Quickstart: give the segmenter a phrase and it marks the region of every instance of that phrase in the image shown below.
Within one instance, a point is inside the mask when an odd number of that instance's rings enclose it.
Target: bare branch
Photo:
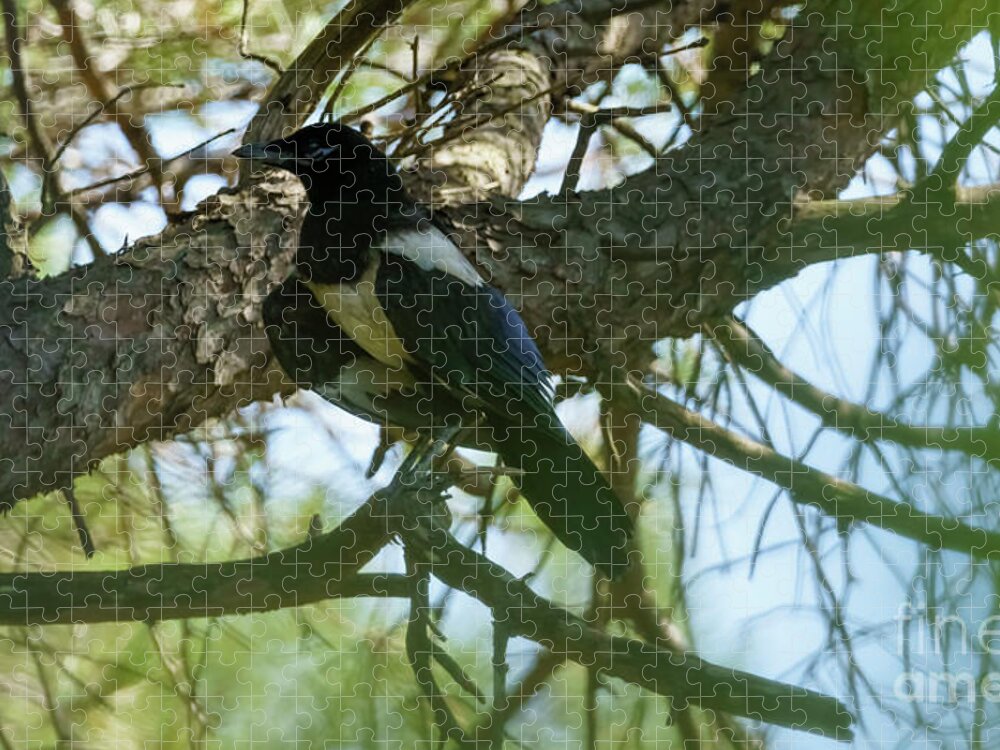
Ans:
[[[714,326],[706,327],[733,360],[791,400],[820,417],[824,425],[865,441],[890,441],[903,445],[921,448],[934,447],[945,450],[955,450],[983,458],[1000,457],[1000,430],[989,426],[947,426],[913,425],[903,419],[874,411],[865,406],[837,397],[814,386],[802,377],[783,366],[767,345],[749,329],[734,319],[730,318]]]
[[[3,23],[8,56],[10,60],[13,90],[21,110],[32,147],[37,156],[41,158],[43,167],[50,167],[49,177],[53,185],[58,186],[59,182],[58,170],[53,162],[50,142],[39,124],[28,85],[28,73],[22,57],[22,47],[27,41],[19,22],[19,10],[17,0],[2,0],[0,7]],[[84,210],[69,201],[66,207],[79,233],[89,245],[96,258],[104,252],[90,231],[88,218]],[[50,206],[43,206],[43,212],[48,211]],[[57,187],[58,198],[63,197]]]
[[[330,598],[362,596],[403,597],[410,595],[406,576],[386,574],[362,574],[358,572],[390,538],[379,493],[330,533],[308,539],[296,546],[262,556],[218,563],[165,563],[105,572],[78,571],[0,574],[0,624],[13,625],[121,622],[131,620],[151,622],[192,617],[213,617],[268,611],[286,607],[300,606]]]
[[[976,265],[963,252],[962,245],[975,239],[1000,236],[1000,185],[992,184],[969,188],[948,189],[931,200],[913,200],[914,191],[901,192],[894,195],[845,201],[830,200],[795,204],[793,220],[776,240],[781,250],[767,271],[776,280],[781,280],[817,263],[871,254],[916,250],[937,256],[946,262],[955,262],[974,278],[983,279],[993,276],[993,270],[984,264]],[[942,256],[942,248],[946,248],[953,254]]]
[[[438,685],[432,670],[432,657],[436,657],[438,651],[429,632],[433,627],[429,597],[430,575],[426,565],[414,560],[410,552],[406,550],[407,577],[410,589],[410,614],[406,629],[405,644],[407,655],[423,700],[427,702],[433,717],[433,727],[441,729],[444,740],[455,739],[461,747],[473,746],[468,742],[447,702],[445,694]]]
[[[432,451],[412,451],[387,487],[373,495],[335,530],[266,556],[213,564],[160,564],[109,572],[14,573],[0,576],[0,623],[34,624],[156,621],[171,618],[224,616],[300,605],[327,598],[349,596],[413,596],[416,577],[387,574],[365,575],[359,572],[395,534],[404,541],[411,571],[423,568],[453,588],[464,591],[490,608],[505,637],[524,636],[571,660],[671,698],[676,709],[694,704],[785,726],[816,731],[842,740],[850,737],[852,717],[838,700],[815,692],[706,662],[689,652],[663,651],[629,638],[608,635],[534,593],[526,582],[457,542],[440,520],[440,478],[433,469],[440,440]],[[428,611],[425,587],[415,598],[418,621]],[[430,663],[416,650],[415,666],[427,679]],[[410,647],[427,648],[418,630]],[[444,727],[453,735],[457,727],[448,721]]]
[[[998,80],[993,91],[970,115],[966,121],[944,147],[937,165],[929,177],[929,180],[940,181],[940,188],[951,189],[972,151],[981,144],[986,135],[1000,122],[1000,80]]]
[[[73,0],[50,0],[58,15],[63,37],[68,46],[76,69],[91,95],[99,103],[102,113],[124,95],[97,67],[94,56],[88,48],[79,19],[73,6]],[[164,186],[164,176],[161,170],[157,153],[143,125],[137,123],[133,113],[118,111],[116,107],[110,116],[120,128],[142,163],[149,168],[158,191],[162,194]]]
[[[151,172],[154,168],[151,162],[143,166],[121,175],[107,178],[91,184],[76,188],[66,193],[69,198],[99,190],[112,185],[123,182],[132,182]],[[174,156],[161,159],[157,156],[156,163],[161,167],[195,154],[217,140],[236,132],[236,128],[231,128],[203,140],[186,150]]]
[[[851,715],[838,700],[814,692],[705,662],[691,653],[662,651],[633,639],[608,635],[593,628],[584,620],[548,602],[531,590],[528,584],[476,552],[461,545],[443,528],[428,528],[416,521],[424,511],[418,502],[399,508],[404,518],[398,532],[408,546],[426,557],[434,575],[446,584],[480,600],[493,611],[494,619],[505,624],[506,634],[526,637],[573,661],[671,698],[675,710],[693,704],[766,722],[807,730],[842,740],[850,738]]]
[[[896,501],[830,475],[783,455],[758,442],[730,431],[633,380],[628,386],[621,386],[615,391],[646,420],[671,436],[749,473],[759,475],[787,490],[795,503],[817,508],[830,517],[846,523],[864,523],[920,542],[932,549],[954,550],[978,559],[987,559],[1000,554],[1000,532],[969,525],[957,519],[922,512],[908,502]]]
[[[344,72],[360,49],[385,26],[393,21],[410,4],[411,0],[351,0],[312,41],[272,86],[246,133],[244,142],[267,141],[299,127],[315,109],[329,85],[339,73]]]

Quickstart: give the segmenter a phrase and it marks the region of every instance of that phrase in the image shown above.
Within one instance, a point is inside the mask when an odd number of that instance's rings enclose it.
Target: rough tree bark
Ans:
[[[806,195],[832,195],[873,147],[886,123],[869,112],[885,112],[885,95],[865,79],[882,61],[821,15],[803,12],[801,23],[790,29],[727,116],[720,115],[684,148],[663,157],[655,167],[612,190],[544,197],[523,204],[500,199],[463,206],[449,214],[488,277],[521,307],[553,369],[597,375],[615,368],[641,369],[650,361],[650,343],[665,336],[689,336],[702,323],[730,313],[737,304],[798,271],[813,256],[803,250],[808,243],[794,232],[793,203]],[[258,308],[270,284],[285,277],[294,244],[301,193],[292,182],[274,177],[209,199],[195,213],[178,218],[161,235],[140,241],[119,257],[53,279],[5,281],[0,292],[0,505],[63,487],[101,458],[151,439],[164,439],[258,399],[268,399],[284,387],[279,372],[270,366]],[[391,17],[399,5],[379,5]],[[964,39],[955,32],[951,52]]]

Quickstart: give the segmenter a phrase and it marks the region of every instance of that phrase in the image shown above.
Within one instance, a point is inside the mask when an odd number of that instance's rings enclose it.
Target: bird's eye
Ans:
[[[312,143],[302,150],[300,157],[316,161],[321,161],[329,159],[335,154],[337,148],[332,148],[322,143]]]

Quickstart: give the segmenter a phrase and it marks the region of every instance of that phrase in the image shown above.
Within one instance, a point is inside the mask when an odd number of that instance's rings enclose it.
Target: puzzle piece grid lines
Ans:
[[[0,536],[0,685],[0,746],[11,747],[679,747],[703,741],[730,748],[994,744],[1000,670],[994,670],[997,531],[996,236],[998,25],[993,0],[964,0],[953,7],[802,3],[540,5],[350,2],[338,10],[315,3],[56,0],[1,6],[9,100],[0,110],[6,144],[0,198]]]

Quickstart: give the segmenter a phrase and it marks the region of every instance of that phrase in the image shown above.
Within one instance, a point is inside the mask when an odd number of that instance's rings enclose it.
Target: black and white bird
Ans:
[[[233,154],[293,173],[305,184],[310,207],[301,229],[294,276],[268,296],[263,315],[273,349],[283,368],[294,380],[353,413],[374,422],[432,433],[445,425],[462,424],[475,445],[498,452],[505,464],[518,470],[516,481],[525,499],[558,539],[610,578],[619,578],[628,567],[633,525],[620,500],[556,415],[552,382],[539,351],[522,319],[499,291],[488,285],[423,207],[412,201],[387,157],[359,132],[341,123],[307,126],[289,137],[262,144],[246,144]]]

